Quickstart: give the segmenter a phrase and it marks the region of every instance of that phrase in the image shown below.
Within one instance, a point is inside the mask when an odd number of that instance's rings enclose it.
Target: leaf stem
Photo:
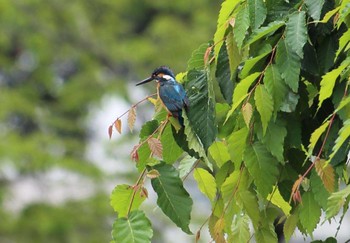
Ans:
[[[139,176],[136,183],[133,187],[133,191],[131,199],[129,205],[127,213],[128,216],[130,212],[132,207],[133,201],[134,203],[135,196],[140,187],[141,182],[144,177],[147,170],[145,167]]]

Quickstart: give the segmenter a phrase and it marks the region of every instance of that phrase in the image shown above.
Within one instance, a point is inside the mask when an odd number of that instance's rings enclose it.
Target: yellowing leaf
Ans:
[[[328,127],[329,123],[329,121],[327,121],[318,128],[313,132],[310,138],[309,151],[310,155],[311,154],[316,144],[320,137],[326,129]]]
[[[211,202],[214,202],[214,200],[216,196],[216,191],[217,191],[216,187],[216,183],[214,178],[207,170],[200,168],[196,168],[194,171],[193,175],[198,184],[198,186],[201,192],[207,196]]]
[[[121,125],[121,121],[122,120],[118,119],[114,122],[114,125],[119,134],[121,134],[121,127],[122,123]]]
[[[127,118],[128,124],[130,131],[132,131],[136,120],[136,109],[133,105],[129,111],[128,116],[128,120]]]
[[[162,158],[162,154],[163,148],[161,142],[157,139],[153,137],[152,137],[147,141],[150,149],[154,156],[161,158]]]
[[[155,99],[151,97],[147,98],[148,102],[149,100],[155,107],[157,105],[158,99]]]
[[[315,168],[317,173],[320,177],[324,185],[328,192],[332,192],[334,191],[335,183],[334,169],[333,168],[330,164],[325,165],[326,163],[324,159],[317,159],[315,163]]]
[[[224,230],[225,225],[225,221],[224,218],[219,218],[215,224],[214,228],[214,232],[215,238],[214,237],[215,242],[219,242],[221,243],[225,242],[224,238],[222,237]]]
[[[267,197],[271,202],[272,203],[277,206],[283,211],[286,216],[289,216],[290,214],[291,207],[289,203],[285,201],[283,197],[281,195],[278,188],[274,187],[273,191],[273,195],[272,193],[267,196],[269,197]]]
[[[332,149],[332,155],[331,153],[329,160],[326,162],[328,163],[330,162],[340,148],[343,144],[350,136],[350,119],[347,119],[344,123],[342,128],[339,131],[337,139],[336,139],[334,147]]]
[[[252,116],[253,110],[252,106],[249,102],[245,104],[242,107],[242,112],[244,120],[248,128],[249,128],[250,122]]]

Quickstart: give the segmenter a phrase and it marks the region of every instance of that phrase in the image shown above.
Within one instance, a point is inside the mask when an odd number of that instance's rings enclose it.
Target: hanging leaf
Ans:
[[[253,193],[247,190],[245,190],[238,193],[237,196],[240,200],[243,205],[244,210],[246,211],[252,222],[255,227],[258,226],[260,219],[260,212],[257,198],[256,197]]]
[[[250,24],[249,17],[249,10],[247,5],[246,4],[241,6],[243,7],[238,12],[235,20],[235,24],[233,28],[234,37],[236,41],[238,48],[241,48],[242,46],[243,40],[245,39],[247,30],[248,30]]]
[[[350,45],[348,44],[350,41],[350,27],[339,39],[339,47],[336,53],[336,58],[338,57],[340,53],[345,52],[350,48]]]
[[[130,206],[130,211],[134,211],[134,210],[138,209],[141,204],[145,199],[145,197],[143,197],[138,189],[128,185],[123,184],[115,187],[111,194],[110,199],[110,203],[113,209],[118,213],[118,217],[126,217],[128,212]]]
[[[320,137],[324,132],[327,128],[329,124],[329,121],[327,121],[324,123],[314,131],[311,135],[310,139],[310,143],[308,147],[309,149],[309,154],[311,155],[316,144]]]
[[[325,187],[321,179],[315,170],[311,171],[310,182],[312,190],[314,197],[317,202],[321,207],[325,212],[327,208],[327,201],[330,194],[325,188]]]
[[[136,120],[136,107],[132,106],[130,110],[129,109],[128,118],[127,120],[130,131],[132,131]]]
[[[163,163],[152,167],[159,172],[160,176],[156,178],[151,180],[152,186],[155,191],[158,195],[157,204],[168,217],[179,227],[186,233],[191,234],[191,232],[189,228],[190,216],[193,202],[186,190],[184,189],[183,184],[175,168],[169,165]]]
[[[326,164],[325,160],[321,159],[319,159],[315,161],[315,168],[323,183],[328,192],[333,192],[335,187],[335,176],[333,167],[329,164],[326,165]]]
[[[346,199],[349,197],[350,193],[350,185],[348,185],[348,186],[341,190],[337,192],[332,193],[328,199],[327,206],[326,214],[326,218],[329,219],[334,216],[339,212],[341,208],[344,204]]]
[[[289,216],[292,208],[288,202],[286,202],[280,193],[278,187],[274,187],[272,193],[268,195],[268,197],[269,201],[281,209],[286,216]]]
[[[250,24],[253,30],[257,29],[258,28],[262,25],[265,20],[267,12],[264,1],[262,0],[248,0],[247,3],[248,3],[249,13]]]
[[[112,232],[112,236],[114,241],[120,243],[131,243],[129,242],[138,243],[145,243],[150,242],[153,235],[153,231],[149,220],[142,211],[134,211],[126,218],[117,218],[113,225]]]
[[[242,106],[242,114],[246,125],[249,129],[250,123],[250,121],[253,113],[253,109],[252,105],[248,102],[243,105]]]
[[[285,235],[286,242],[290,242],[289,241],[291,237],[295,231],[298,221],[299,221],[298,214],[293,214],[288,217],[287,218],[283,227],[284,237]]]
[[[222,142],[220,141],[216,141],[209,147],[208,151],[210,155],[214,160],[216,164],[219,168],[228,161],[230,160],[230,157],[227,146]]]
[[[299,77],[301,65],[300,58],[286,43],[284,40],[280,40],[277,46],[276,57],[276,64],[285,82],[294,92],[298,92],[299,82]]]
[[[227,53],[229,58],[229,62],[231,73],[231,77],[237,69],[242,60],[241,50],[238,47],[235,39],[234,38],[234,34],[232,30],[230,30],[226,37],[226,41]]]
[[[278,242],[277,236],[275,232],[275,228],[273,224],[266,221],[264,221],[262,226],[259,227],[258,230],[255,231],[255,236],[256,242],[267,243],[274,242]]]
[[[247,77],[250,73],[250,72],[257,63],[267,57],[272,51],[271,45],[267,44],[262,47],[258,55],[245,61],[243,68],[240,75],[242,77],[240,78],[244,78]]]
[[[214,228],[214,233],[215,239],[214,237],[215,242],[221,243],[225,243],[226,242],[223,237],[224,234],[225,222],[224,218],[219,218],[216,222]]]
[[[278,169],[278,162],[267,150],[261,143],[256,143],[246,147],[244,155],[244,161],[247,167],[249,172],[253,178],[254,182],[257,187],[257,191],[265,198],[271,191],[273,186],[277,181]]]
[[[232,240],[228,242],[249,242],[250,238],[249,223],[249,217],[246,215],[237,215],[234,220],[233,224],[232,225]]]
[[[159,172],[155,169],[151,169],[151,170],[147,172],[146,176],[151,179],[154,179],[160,176]]]
[[[179,166],[178,169],[180,178],[184,178],[190,172],[197,160],[197,159],[188,155],[187,155],[179,162]]]
[[[198,71],[192,70],[188,72],[187,94],[190,104],[190,109],[188,113],[187,111],[187,116],[193,129],[203,145],[204,149],[207,150],[214,140],[216,136],[217,132],[217,128],[215,124],[215,103],[214,96],[211,83],[208,79],[208,73],[205,71]]]
[[[114,122],[114,125],[119,134],[121,134],[121,127],[122,123],[121,125],[121,121],[122,120],[118,119]]]
[[[339,131],[337,139],[336,139],[334,147],[332,149],[332,153],[329,157],[329,160],[326,162],[328,163],[333,159],[335,155],[341,147],[346,140],[350,137],[350,119],[347,119],[344,123],[342,128]]]
[[[266,86],[261,84],[256,87],[254,96],[256,107],[260,115],[263,129],[263,135],[265,135],[267,128],[268,125],[272,115],[273,109],[273,100],[271,96],[267,91],[265,87]]]
[[[217,80],[219,84],[220,90],[227,103],[231,104],[234,84],[233,80],[231,80],[231,73],[228,56],[227,50],[225,46],[222,46],[219,55],[217,59],[217,63],[215,75]]]
[[[303,193],[302,200],[302,204],[300,208],[299,214],[300,222],[307,232],[311,234],[320,220],[321,213],[321,209],[320,207],[315,200],[311,192],[310,191]]]
[[[303,48],[306,42],[308,37],[307,34],[306,23],[306,19],[305,12],[303,11],[297,11],[289,16],[288,22],[286,24],[286,42],[289,47],[301,58],[303,58]]]
[[[209,46],[208,43],[203,43],[205,44],[201,44],[196,50],[194,50],[188,62],[188,70],[200,70],[204,69],[205,65],[204,58],[206,52]]]
[[[213,175],[208,172],[208,171],[201,168],[196,168],[194,171],[193,176],[196,181],[197,181],[198,185],[199,188],[202,193],[207,196],[212,203],[214,203],[214,200],[216,196],[216,183],[214,178]]]
[[[183,151],[177,144],[175,140],[173,135],[171,126],[169,125],[167,125],[165,129],[163,131],[161,138],[161,144],[163,144],[163,151],[162,156],[163,154],[163,159],[166,163],[171,164],[172,164],[180,157],[183,152]]]
[[[146,122],[142,127],[139,135],[140,139],[144,139],[151,135],[159,126],[159,122],[156,120],[153,120]]]
[[[239,167],[242,161],[244,152],[246,147],[248,134],[249,131],[247,127],[243,127],[243,128],[239,130],[234,132],[229,136],[228,141],[228,148],[231,159],[235,164],[235,166]]]
[[[320,20],[321,13],[323,6],[325,2],[325,0],[305,0],[305,3],[308,9],[308,12],[311,17],[315,20],[317,21]]]
[[[254,30],[249,39],[245,44],[245,46],[251,45],[253,43],[259,40],[263,37],[267,35],[272,34],[277,30],[286,24],[282,21],[275,21],[270,23],[266,26],[264,26]]]
[[[110,125],[108,129],[109,140],[110,139],[111,139],[113,131],[113,125]]]
[[[148,144],[153,155],[159,158],[162,158],[162,154],[163,148],[161,141],[156,138],[152,137],[151,138],[147,140]]]

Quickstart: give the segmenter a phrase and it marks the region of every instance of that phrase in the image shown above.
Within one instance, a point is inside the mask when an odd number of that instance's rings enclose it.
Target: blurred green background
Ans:
[[[133,183],[136,171],[128,155],[136,140],[137,132],[143,119],[150,119],[153,111],[143,113],[139,110],[136,135],[132,135],[124,126],[122,135],[115,134],[112,141],[108,141],[107,128],[112,121],[132,104],[150,92],[134,88],[134,83],[150,74],[156,66],[169,65],[176,73],[185,70],[192,51],[211,37],[215,29],[217,16],[221,2],[206,0],[181,0],[175,1],[153,0],[45,0],[12,0],[0,2],[0,216],[0,242],[108,242],[115,214],[109,205],[109,194],[116,183]],[[158,231],[159,239],[165,238]],[[163,227],[161,221],[157,227]]]

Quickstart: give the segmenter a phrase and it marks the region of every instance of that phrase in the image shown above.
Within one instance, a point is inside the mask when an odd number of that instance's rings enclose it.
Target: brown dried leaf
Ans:
[[[204,63],[205,65],[209,62],[208,61],[212,48],[212,46],[211,46],[207,48],[204,55]]]
[[[252,106],[249,102],[245,104],[242,107],[242,112],[244,120],[248,128],[249,128],[250,121],[253,113],[253,110]]]
[[[153,155],[157,157],[162,158],[162,150],[163,150],[162,146],[161,141],[156,138],[152,137],[147,141],[150,149]]]
[[[201,233],[199,229],[196,234],[195,242],[197,243],[199,241]]]
[[[121,125],[121,120],[118,118],[114,123],[114,125],[119,134],[121,134],[121,129],[122,123]]]
[[[137,162],[139,159],[138,150],[139,146],[137,145],[136,144],[131,152],[131,158],[132,160]]]
[[[219,218],[215,224],[214,229],[214,237],[215,242],[219,243],[223,243],[227,241],[225,240],[224,236],[224,232],[225,222],[224,218]]]
[[[140,193],[141,197],[145,197],[148,198],[148,192],[146,188],[144,186],[143,188],[142,186],[141,191]]]
[[[136,120],[136,107],[133,106],[129,111],[128,115],[128,119],[127,120],[130,131],[132,131]]]
[[[229,24],[233,27],[235,26],[235,17],[234,17],[229,20]]]
[[[160,173],[155,169],[153,169],[149,171],[146,176],[151,179],[154,179],[160,176]]]
[[[108,129],[109,140],[110,139],[111,139],[113,131],[113,125],[110,125]]]
[[[300,193],[299,188],[303,180],[303,177],[299,175],[299,177],[294,183],[292,187],[291,198],[295,202],[301,202],[301,197]]]
[[[323,159],[317,159],[315,162],[315,168],[317,173],[321,179],[327,191],[331,193],[334,191],[335,182],[334,171],[333,167],[329,164],[328,164],[325,166],[326,161]]]

